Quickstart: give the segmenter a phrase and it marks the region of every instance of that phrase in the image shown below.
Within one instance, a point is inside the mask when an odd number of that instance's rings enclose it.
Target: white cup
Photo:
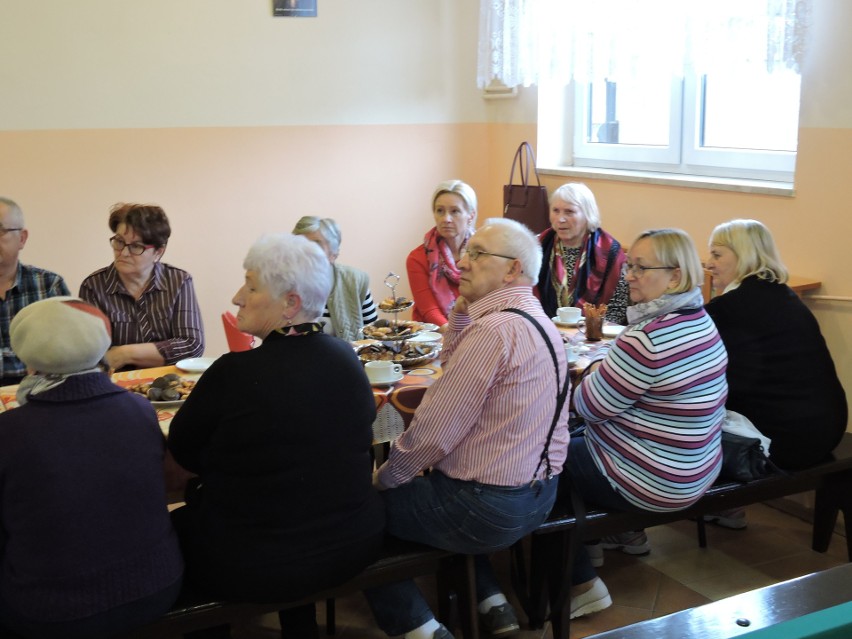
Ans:
[[[569,344],[565,344],[565,353],[567,362],[569,365],[573,365],[579,357],[579,355],[575,347]]]
[[[402,366],[393,362],[384,360],[370,361],[365,364],[365,371],[370,381],[374,383],[387,383],[396,381],[399,376],[402,372]]]
[[[560,322],[568,324],[577,323],[581,316],[581,309],[577,307],[561,307],[557,309],[557,316]]]

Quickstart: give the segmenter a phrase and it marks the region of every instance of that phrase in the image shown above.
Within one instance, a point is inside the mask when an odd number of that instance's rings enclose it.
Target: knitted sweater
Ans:
[[[202,486],[175,520],[186,547],[187,577],[203,584],[213,595],[252,601],[286,600],[341,583],[361,570],[372,560],[381,543],[384,526],[383,501],[372,486],[371,461],[372,426],[376,413],[374,398],[362,366],[349,343],[322,333],[294,336],[272,332],[256,350],[224,354],[206,371],[171,424],[168,445],[178,463],[201,476]]]
[[[2,569],[0,573],[0,600],[4,606],[33,621],[59,622],[83,618],[132,602],[169,587],[182,576],[183,564],[166,505],[163,473],[164,439],[150,402],[113,384],[103,372],[72,376],[60,386],[30,397],[26,405],[0,414],[0,529],[2,533]]]
[[[721,463],[720,431],[725,412],[727,389],[725,374],[727,359],[724,347],[712,321],[702,308],[668,313],[631,326],[617,338],[599,369],[582,380],[574,395],[576,411],[587,420],[587,439],[590,451],[598,469],[624,498],[639,508],[654,511],[680,510],[697,501],[717,477]]]

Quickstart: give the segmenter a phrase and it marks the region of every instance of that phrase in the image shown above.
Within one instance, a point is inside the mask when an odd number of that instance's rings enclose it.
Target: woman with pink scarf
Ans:
[[[442,327],[446,326],[449,313],[459,293],[458,288],[460,274],[457,263],[465,246],[474,229],[477,211],[477,199],[474,190],[467,184],[459,180],[450,180],[438,184],[432,198],[432,209],[435,225],[424,237],[424,242],[409,254],[406,264],[408,276],[414,302],[412,316],[415,321],[430,322]]]

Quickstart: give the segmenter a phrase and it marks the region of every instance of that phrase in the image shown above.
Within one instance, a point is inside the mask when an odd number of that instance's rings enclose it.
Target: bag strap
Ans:
[[[558,362],[554,348],[546,333],[539,323],[530,315],[521,309],[509,308],[502,311],[518,314],[527,319],[538,330],[547,346],[553,361],[556,374],[557,399],[555,410],[544,447],[533,475],[532,482],[536,482],[536,477],[543,463],[546,468],[546,475],[548,479],[552,478],[552,470],[549,458],[549,448],[554,431],[566,399],[570,384],[570,377],[566,369],[564,383],[560,383],[560,376]]]
[[[532,167],[533,173],[536,179],[537,186],[541,186],[540,178],[537,172],[535,156],[532,147],[528,142],[524,141],[518,148],[515,154],[513,161],[508,184],[512,186],[515,174],[516,164],[519,168],[519,176],[521,181],[521,185],[525,187],[529,185],[529,177],[530,167]]]

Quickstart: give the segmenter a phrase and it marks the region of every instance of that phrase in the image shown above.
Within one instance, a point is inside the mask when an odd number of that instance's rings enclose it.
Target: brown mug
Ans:
[[[587,317],[581,319],[579,323],[579,329],[585,336],[587,341],[600,341],[603,337],[603,332],[602,332],[604,317]]]

